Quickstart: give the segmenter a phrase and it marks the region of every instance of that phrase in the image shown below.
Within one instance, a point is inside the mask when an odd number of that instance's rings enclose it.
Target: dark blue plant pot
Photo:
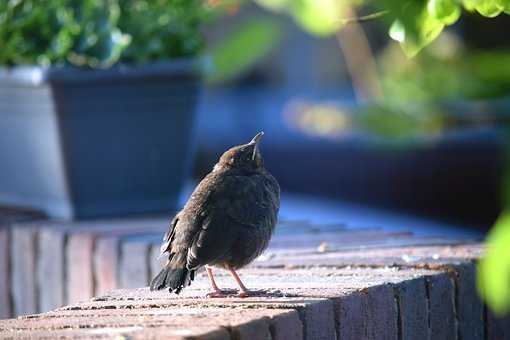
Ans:
[[[86,218],[157,212],[168,212],[177,208],[178,197],[184,180],[188,175],[192,156],[195,113],[200,81],[196,63],[188,60],[133,67],[121,66],[106,70],[86,70],[70,68],[48,68],[22,67],[0,70],[0,205],[28,206],[45,210],[51,217],[66,218]]]

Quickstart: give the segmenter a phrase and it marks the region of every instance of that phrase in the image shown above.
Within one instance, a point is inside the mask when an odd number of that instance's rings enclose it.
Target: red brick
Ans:
[[[466,263],[452,266],[455,271],[455,275],[454,275],[457,293],[456,298],[456,307],[458,326],[458,338],[464,340],[479,340],[484,339],[484,310],[483,305],[478,296],[476,285],[476,269],[474,263]]]
[[[168,259],[164,256],[160,258],[160,245],[152,245],[150,248],[149,258],[150,266],[150,278],[152,278],[156,276],[160,271],[163,267],[167,260]]]
[[[335,307],[336,321],[337,322],[336,326],[339,339],[362,339],[367,337],[367,330],[365,316],[366,318],[367,312],[365,309],[367,305],[367,300],[366,302],[367,295],[359,292],[353,292],[340,298],[336,299],[334,303]]]
[[[102,237],[96,240],[96,243],[94,255],[94,273],[96,282],[95,293],[97,295],[101,295],[106,293],[119,287],[117,276],[118,274],[118,263],[119,241],[117,237]]]
[[[230,340],[231,338],[229,332],[224,328],[221,328],[213,330],[201,335],[200,334],[193,337],[194,339],[199,340]]]
[[[41,311],[48,311],[64,305],[64,253],[65,235],[59,230],[51,228],[44,228],[39,231],[38,248],[39,251],[37,264],[39,305]]]
[[[141,331],[129,333],[125,335],[125,338],[134,340],[137,339],[143,340],[150,339],[160,340],[158,339],[171,340],[191,340],[189,339],[198,340],[231,340],[230,334],[225,328],[211,327],[195,328],[186,332],[182,332],[185,334],[179,335],[180,332],[173,327],[171,328],[159,327],[154,329],[146,328]]]
[[[452,278],[446,273],[441,273],[426,278],[429,301],[430,335],[430,339],[437,340],[446,340],[455,339],[456,335],[455,304],[455,287]]]
[[[487,322],[486,328],[487,332],[486,337],[487,340],[506,340],[510,339],[510,315],[499,317],[495,316],[490,310],[487,310],[486,322]]]
[[[147,286],[149,279],[149,248],[147,242],[124,242],[121,246],[120,275],[120,286],[123,288],[138,288]]]
[[[81,301],[85,301],[91,298],[94,292],[93,265],[94,236],[90,234],[81,233],[77,233],[69,236],[66,248],[67,280],[67,303],[75,303]]]
[[[409,340],[413,339],[420,340],[426,340],[429,338],[428,329],[428,310],[427,295],[425,281],[423,278],[416,278],[418,279],[408,280],[395,285],[395,295],[397,299],[397,303],[399,310],[399,327],[402,340]]]
[[[464,262],[480,257],[483,253],[483,244],[479,243],[474,244],[444,245],[422,245],[401,247],[375,248],[369,248],[361,250],[331,251],[321,253],[314,249],[309,253],[292,253],[292,249],[274,251],[271,248],[251,265],[253,267],[269,267],[282,266],[286,267],[299,266],[372,266],[408,266],[447,265],[453,263]]]
[[[336,339],[335,321],[332,300],[324,300],[318,300],[314,302],[307,303],[305,307],[300,309],[299,310],[300,317],[303,324],[304,339],[312,340],[319,340]]]
[[[386,284],[372,287],[366,290],[367,296],[365,309],[367,313],[366,317],[367,339],[376,340],[397,339],[398,335],[398,328],[397,324],[398,320],[398,307],[394,295],[393,286]]]
[[[70,233],[80,233],[93,234],[97,236],[108,237],[141,236],[149,234],[163,235],[168,225],[168,217],[156,217],[152,218],[142,217],[130,217],[128,218],[119,218],[99,220],[69,221],[50,221],[44,222],[41,226],[61,229],[63,232]]]
[[[232,327],[231,334],[232,337],[237,340],[271,340],[271,336],[267,319],[263,318],[249,321]]]
[[[36,242],[37,232],[36,228],[29,226],[16,226],[11,229],[11,259],[12,279],[11,283],[14,311],[14,315],[20,315],[36,313],[38,310],[37,306],[36,287]]]
[[[404,244],[412,244],[414,239],[412,233],[406,232],[388,232],[378,229],[358,229],[324,230],[320,227],[316,227],[302,232],[295,231],[285,234],[277,232],[271,241],[270,246],[271,251],[288,253],[289,252],[294,253],[316,251],[321,243],[327,243],[329,249],[334,250],[351,249],[357,246],[375,246],[386,245],[390,242],[395,245]],[[425,242],[425,239],[419,239],[423,242]]]
[[[10,249],[9,230],[6,228],[0,226],[0,319],[11,317],[12,313],[11,309],[10,288],[11,290],[10,281],[11,277],[10,268]]]
[[[273,340],[278,340],[297,339],[295,340],[303,339],[303,326],[300,319],[297,311],[293,310],[274,315],[270,320],[270,332]]]

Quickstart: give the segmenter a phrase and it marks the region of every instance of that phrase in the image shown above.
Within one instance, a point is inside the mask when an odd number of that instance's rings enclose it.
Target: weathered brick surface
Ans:
[[[436,309],[451,319],[448,308],[442,309],[438,300],[446,296],[451,297],[453,285],[447,273],[433,270],[381,270],[368,268],[338,269],[325,268],[285,270],[278,269],[248,269],[242,275],[248,282],[258,278],[254,288],[261,288],[259,284],[270,288],[261,295],[243,299],[232,297],[220,299],[207,299],[203,297],[207,288],[207,280],[199,275],[195,285],[186,289],[181,297],[164,291],[150,292],[146,289],[119,290],[85,303],[71,305],[49,313],[23,319],[0,322],[0,334],[50,335],[79,334],[83,336],[120,336],[136,338],[157,338],[164,335],[170,338],[179,338],[187,337],[217,339],[336,339],[393,339],[418,336],[423,334],[432,335],[433,329],[428,327],[427,308]],[[70,333],[69,326],[74,332],[81,324],[84,328],[80,333]],[[219,281],[225,281],[228,277],[222,273]],[[303,287],[296,287],[300,281]],[[427,305],[427,296],[431,299]]]
[[[364,339],[368,337],[367,330],[366,320],[367,314],[367,300],[366,302],[367,295],[360,292],[355,292],[334,300],[337,332],[339,339]]]
[[[389,285],[380,285],[366,290],[367,294],[365,310],[367,314],[366,319],[367,339],[374,340],[397,339],[398,335],[398,306],[394,294],[393,287]]]
[[[229,332],[224,328],[218,328],[214,329],[205,331],[201,335],[199,332],[195,332],[193,336],[194,339],[199,340],[230,340],[231,338]]]
[[[506,340],[510,339],[510,315],[499,317],[496,316],[487,309],[486,320],[487,323],[486,326],[487,335],[486,333],[486,339],[491,340]]]
[[[16,207],[8,207],[2,206],[0,209],[0,227],[7,227],[14,224],[29,221],[39,220],[43,220],[47,217],[44,213],[31,209]]]
[[[10,270],[10,265],[9,261],[10,257],[10,249],[9,230],[0,226],[0,319],[2,319],[10,317],[12,313],[11,308],[10,290],[11,290],[10,281],[11,277]]]
[[[150,246],[149,260],[150,270],[150,276],[151,278],[156,276],[160,271],[163,267],[167,259],[163,257],[160,258],[160,246],[158,245],[154,245]]]
[[[64,284],[65,280],[64,271],[64,255],[65,235],[58,229],[50,228],[39,230],[37,264],[37,271],[38,293],[40,310],[44,311],[48,311],[64,305]]]
[[[475,340],[484,339],[484,309],[481,300],[479,299],[476,287],[476,267],[470,263],[458,265],[453,267],[455,271],[454,277],[455,279],[457,293],[456,298],[456,307],[458,326],[458,338],[464,340]]]
[[[413,339],[420,340],[426,340],[429,338],[428,321],[428,305],[425,281],[423,277],[403,282],[395,287],[395,294],[399,311],[398,328],[402,340],[409,340]]]
[[[121,247],[120,276],[120,283],[122,288],[134,288],[147,286],[149,281],[149,245],[145,242],[125,242]]]
[[[428,295],[429,311],[429,316],[430,320],[429,325],[430,339],[437,340],[447,340],[456,338],[457,330],[457,326],[455,318],[455,288],[453,280],[447,273],[440,273],[440,274],[426,277]]]
[[[243,299],[232,296],[220,299],[204,299],[209,288],[205,273],[199,272],[193,284],[177,296],[166,291],[150,292],[146,289],[119,290],[83,303],[75,302],[88,299],[93,293],[101,294],[119,286],[132,287],[146,286],[150,278],[158,272],[165,259],[157,260],[159,235],[166,227],[166,219],[101,221],[57,224],[63,232],[60,236],[46,230],[58,227],[51,222],[38,234],[32,230],[32,238],[19,235],[17,243],[27,248],[26,244],[35,243],[31,256],[39,259],[32,266],[37,274],[32,280],[33,291],[55,289],[47,296],[32,303],[35,309],[39,303],[42,310],[57,304],[63,290],[73,304],[42,315],[0,322],[0,337],[8,335],[55,338],[60,336],[145,338],[246,339],[410,339],[469,339],[468,332],[486,331],[488,339],[499,339],[505,328],[502,322],[487,315],[488,324],[483,324],[483,308],[476,297],[474,267],[469,261],[481,255],[483,249],[478,245],[434,245],[435,239],[420,240],[409,233],[386,233],[374,228],[352,232],[341,226],[324,226],[323,230],[316,230],[314,226],[303,224],[296,230],[291,223],[275,236],[272,249],[251,266],[241,271],[241,276],[250,289],[260,291],[258,295]],[[237,286],[224,270],[215,270],[218,284],[236,294]],[[62,265],[51,266],[53,258],[58,259],[59,252],[48,244],[66,244]],[[67,281],[61,290],[58,286],[58,277],[66,277]],[[364,242],[369,249],[353,250]],[[406,242],[420,246],[402,247]],[[24,271],[18,278],[31,275]],[[68,235],[67,244],[63,235]]]
[[[273,340],[301,339],[303,338],[303,326],[297,311],[292,310],[290,311],[281,313],[273,316],[270,320],[270,324],[269,328]]]
[[[36,284],[36,244],[37,229],[30,227],[11,228],[11,281],[14,315],[21,315],[35,313],[38,311],[37,305]]]
[[[472,244],[452,245],[433,245],[403,246],[383,248],[373,248],[353,250],[318,252],[316,248],[313,252],[305,253],[294,253],[292,249],[282,250],[274,253],[271,248],[251,265],[257,267],[271,267],[282,266],[286,267],[303,266],[315,266],[319,263],[322,265],[343,267],[348,266],[378,266],[382,267],[387,266],[402,266],[417,267],[427,265],[445,265],[460,262],[465,262],[470,260],[479,258],[483,253],[483,246],[479,243]]]
[[[269,324],[267,318],[260,318],[232,327],[231,334],[232,337],[237,340],[271,340],[271,335],[269,329]]]
[[[95,290],[96,295],[101,295],[114,289],[119,287],[117,276],[118,272],[118,263],[119,241],[118,237],[102,237],[98,239],[97,238],[94,255],[94,272],[96,285]]]
[[[332,300],[323,300],[321,301],[316,301],[309,304],[304,308],[299,310],[300,315],[303,325],[304,339],[311,340],[319,340],[336,339],[336,334],[333,304]]]
[[[69,236],[66,248],[67,284],[67,294],[68,303],[73,303],[90,299],[94,293],[93,262],[94,234],[78,233]]]

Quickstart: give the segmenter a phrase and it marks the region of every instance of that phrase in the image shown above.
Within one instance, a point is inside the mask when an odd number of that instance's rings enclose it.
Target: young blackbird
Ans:
[[[212,289],[208,297],[221,297],[225,295],[215,283],[212,266],[224,268],[230,272],[240,289],[239,296],[244,297],[250,293],[240,279],[235,270],[247,265],[266,249],[275,227],[279,208],[280,190],[277,180],[264,168],[262,157],[257,147],[264,133],[260,131],[249,143],[231,148],[223,154],[213,170],[198,185],[182,210],[176,215],[163,239],[160,255],[168,255],[168,260],[161,272],[150,283],[150,290],[160,290],[168,287],[170,292],[178,293],[193,280],[196,270],[205,265]]]

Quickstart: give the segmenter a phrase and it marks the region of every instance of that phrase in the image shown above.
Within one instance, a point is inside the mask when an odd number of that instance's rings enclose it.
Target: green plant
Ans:
[[[192,56],[198,53],[203,47],[203,38],[199,27],[208,16],[210,9],[202,0],[23,0],[1,0],[0,5],[0,65],[38,64],[36,65],[67,64],[91,67],[107,67],[119,62],[142,62],[154,60]]]
[[[353,19],[349,17],[351,8],[358,8],[365,6],[380,9],[381,18],[388,23],[390,37],[399,42],[405,53],[409,56],[414,56],[424,47],[436,39],[446,26],[454,24],[460,17],[462,8],[471,12],[475,11],[484,16],[491,18],[503,13],[510,14],[510,0],[349,0],[345,1],[329,0],[253,0],[262,6],[270,10],[291,15],[299,25],[311,33],[323,36],[334,34]]]

